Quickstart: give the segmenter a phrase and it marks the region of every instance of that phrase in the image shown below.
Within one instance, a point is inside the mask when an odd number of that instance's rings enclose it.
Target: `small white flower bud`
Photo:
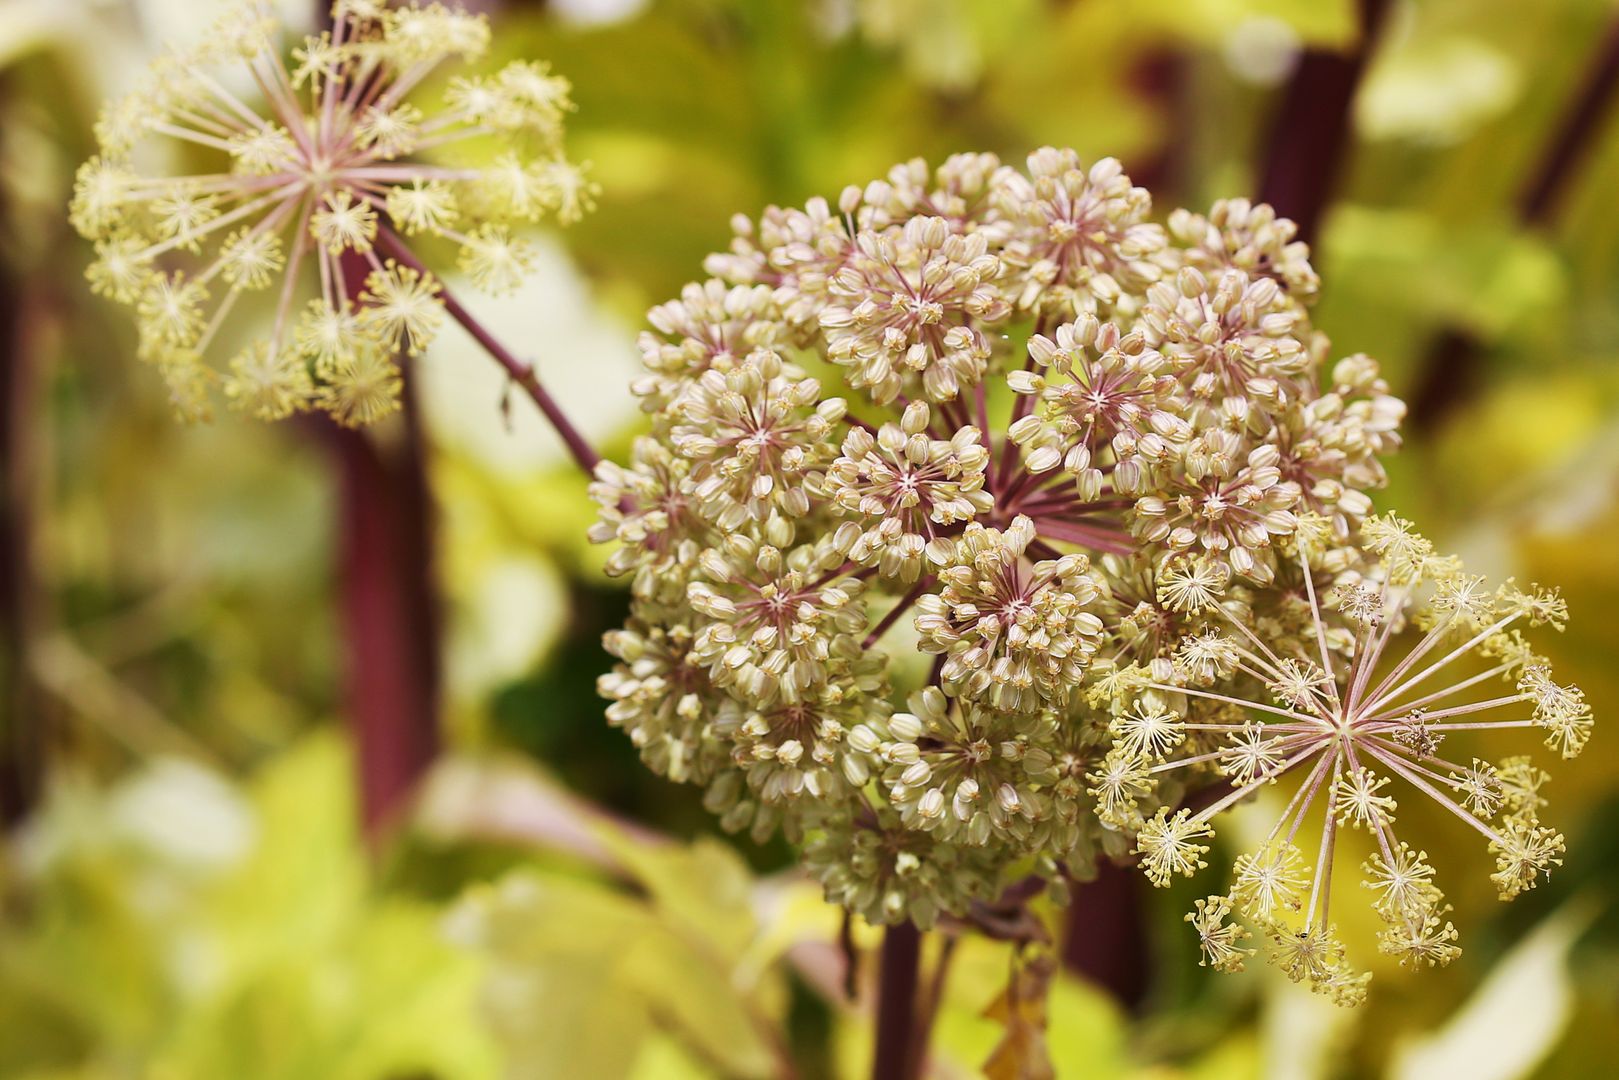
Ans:
[[[924,725],[921,719],[912,714],[900,712],[890,717],[888,723],[889,729],[896,739],[907,743],[914,742],[921,737],[924,730]]]

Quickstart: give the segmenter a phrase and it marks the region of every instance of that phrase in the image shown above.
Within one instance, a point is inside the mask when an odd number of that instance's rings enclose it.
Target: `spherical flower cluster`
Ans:
[[[1562,837],[1538,821],[1542,774],[1523,758],[1452,757],[1440,743],[1491,727],[1536,727],[1565,755],[1589,738],[1590,712],[1578,690],[1556,683],[1515,626],[1563,621],[1555,594],[1488,589],[1394,518],[1371,515],[1404,410],[1365,355],[1337,359],[1309,316],[1319,283],[1291,222],[1237,199],[1154,224],[1149,197],[1111,159],[1084,166],[1073,152],[1045,148],[1020,169],[976,153],[931,168],[914,161],[836,199],[736,220],[730,249],[707,260],[710,277],[653,311],[641,345],[648,373],[635,384],[651,425],[625,466],[602,464],[593,491],[603,511],[594,538],[618,543],[606,568],[632,582],[632,622],[607,640],[620,665],[601,681],[612,722],[626,729],[652,769],[701,786],[726,827],[787,835],[832,900],[875,922],[960,917],[1022,876],[1085,879],[1098,858],[1135,859],[1156,884],[1202,868],[1218,814],[1291,774],[1305,777],[1268,840],[1238,859],[1231,888],[1189,915],[1209,965],[1234,970],[1249,953],[1239,915],[1264,933],[1282,970],[1348,1002],[1363,993],[1327,918],[1335,830],[1365,829],[1377,850],[1367,868],[1387,947],[1415,964],[1448,960],[1455,937],[1425,855],[1393,832],[1399,785],[1438,801],[1489,842],[1502,896],[1516,895],[1557,863]],[[1298,838],[1310,811],[1325,812],[1321,854],[1307,861]],[[1499,676],[1512,693],[1483,701],[1459,695]],[[1516,704],[1531,715],[1499,722],[1471,715]]]
[[[283,52],[282,30],[265,0],[243,0],[189,50],[170,52],[155,65],[144,87],[109,105],[96,129],[100,152],[79,170],[71,211],[73,224],[97,249],[88,276],[94,290],[136,311],[141,356],[159,368],[180,416],[205,419],[217,388],[233,407],[270,421],[315,408],[348,425],[366,425],[397,408],[401,383],[395,357],[420,353],[438,332],[446,310],[443,289],[411,251],[412,237],[439,237],[458,248],[460,269],[483,290],[508,293],[522,281],[535,255],[518,230],[546,216],[568,223],[590,208],[595,186],[561,154],[562,119],[571,108],[569,83],[535,62],[516,61],[492,76],[441,77],[444,66],[476,61],[488,48],[486,19],[430,2],[389,6],[375,0],[335,0],[330,29]],[[267,330],[248,316],[257,311],[267,316]]]

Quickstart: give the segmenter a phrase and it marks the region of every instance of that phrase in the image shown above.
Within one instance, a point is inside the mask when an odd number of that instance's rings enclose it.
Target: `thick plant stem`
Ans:
[[[426,448],[415,384],[408,369],[404,373],[404,434],[397,443],[383,444],[370,433],[328,427],[329,441],[339,466],[340,510],[340,600],[347,651],[347,711],[356,742],[362,821],[368,837],[374,844],[403,810],[438,752],[441,679],[440,622],[434,570],[431,497],[426,480]],[[540,386],[530,366],[513,357],[446,291],[441,295],[446,309],[539,405],[588,476],[599,459]],[[381,225],[376,242],[389,256],[427,278],[428,272],[387,224]],[[370,268],[351,252],[344,269],[351,293],[357,293]],[[330,8],[317,3],[317,20],[329,26]]]
[[[957,937],[946,934],[938,935],[939,945],[926,990],[918,1006],[918,1016],[913,1026],[912,1055],[916,1075],[920,1075],[926,1062],[934,1027],[946,993],[951,964],[958,941]]]
[[[1091,882],[1073,883],[1062,945],[1062,962],[1069,969],[1108,991],[1124,1007],[1134,1012],[1141,1004],[1148,988],[1147,979],[1150,969],[1144,918],[1143,877],[1135,867],[1121,867],[1104,858],[1097,863],[1097,876]]]
[[[345,708],[355,743],[362,823],[368,838],[377,843],[401,814],[438,752],[440,691],[439,618],[434,568],[431,497],[426,476],[426,449],[414,379],[404,371],[402,423],[393,439],[378,431],[357,431],[326,424],[323,429],[336,466],[338,498],[338,598],[345,651]],[[352,291],[364,277],[363,262],[344,267]]]
[[[1580,91],[1568,106],[1537,168],[1530,174],[1516,202],[1519,221],[1530,228],[1547,226],[1598,134],[1619,89],[1619,19],[1615,20],[1589,65]],[[1432,430],[1472,394],[1476,381],[1472,376],[1482,347],[1478,339],[1465,330],[1453,327],[1443,330],[1430,346],[1412,397],[1411,425],[1420,430]]]
[[[433,581],[430,513],[413,390],[407,380],[405,432],[397,443],[385,444],[369,433],[331,427],[329,440],[339,470],[339,595],[346,652],[346,707],[355,740],[363,825],[374,841],[397,819],[436,755],[438,746],[439,668],[437,602]]]
[[[1184,100],[1188,91],[1187,73],[1189,61],[1183,51],[1168,47],[1152,48],[1134,62],[1126,77],[1137,97],[1161,111],[1165,119],[1166,133],[1151,150],[1140,158],[1126,161],[1126,170],[1134,183],[1154,193],[1155,200],[1168,197],[1179,189],[1186,160],[1191,116]]]
[[[1260,172],[1260,199],[1273,205],[1280,214],[1296,221],[1300,239],[1313,244],[1333,192],[1333,183],[1341,173],[1349,143],[1351,111],[1357,89],[1390,6],[1389,0],[1358,0],[1360,31],[1359,40],[1348,53],[1311,50],[1304,55],[1288,86],[1272,125],[1266,156]]]
[[[40,798],[44,781],[47,705],[31,666],[31,655],[38,633],[43,599],[35,557],[37,482],[42,457],[38,426],[45,412],[39,398],[40,375],[34,324],[43,321],[38,292],[13,279],[9,271],[0,269],[0,422],[0,832],[24,818]]]
[[[540,383],[531,364],[518,358],[501,343],[446,290],[440,281],[442,300],[446,310],[508,374],[537,405],[560,437],[575,461],[588,476],[593,474],[600,457]],[[428,272],[409,250],[391,231],[385,227],[379,230],[378,243],[393,259],[425,276]]]
[[[876,1040],[872,1071],[873,1080],[909,1080],[918,1075],[922,1050],[916,1043],[921,934],[914,924],[907,922],[887,928],[881,948],[877,997]]]

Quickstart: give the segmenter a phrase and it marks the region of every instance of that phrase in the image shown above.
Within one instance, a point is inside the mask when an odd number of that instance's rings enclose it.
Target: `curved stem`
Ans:
[[[924,577],[906,594],[885,615],[868,635],[863,644],[864,649],[871,649],[915,602],[918,597],[934,583],[932,575]]]
[[[575,461],[588,475],[592,475],[601,457],[585,439],[538,380],[532,364],[517,358],[456,300],[440,281],[440,297],[447,311],[535,402],[562,440]],[[392,230],[384,226],[378,229],[377,244],[400,263],[424,275],[429,273]]]

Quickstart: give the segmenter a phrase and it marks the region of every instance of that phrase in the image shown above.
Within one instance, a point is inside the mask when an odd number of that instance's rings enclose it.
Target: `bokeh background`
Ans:
[[[789,851],[720,837],[693,792],[657,780],[601,717],[599,634],[621,620],[626,599],[584,539],[591,506],[557,443],[469,341],[449,331],[414,368],[408,414],[363,437],[315,424],[178,426],[121,313],[89,296],[64,208],[99,100],[128,84],[161,44],[206,24],[204,0],[6,0],[0,7],[0,428],[5,471],[0,520],[0,1077],[417,1079],[863,1075],[870,1052],[868,969],[845,985],[838,917],[792,870]],[[1619,7],[1597,0],[555,0],[492,6],[498,54],[548,58],[577,90],[569,143],[603,187],[598,213],[545,241],[542,271],[519,296],[479,306],[597,440],[622,451],[638,422],[628,391],[638,322],[728,240],[728,217],[865,182],[905,158],[989,149],[1012,161],[1045,143],[1119,157],[1166,211],[1243,193],[1269,196],[1313,234],[1324,288],[1317,319],[1341,352],[1371,352],[1412,407],[1407,443],[1380,498],[1488,574],[1559,582],[1571,599],[1572,625],[1548,650],[1606,720],[1619,698],[1619,160]],[[1369,1004],[1344,1012],[1263,970],[1218,977],[1197,968],[1182,895],[1115,883],[1078,906],[1050,1010],[1052,1056],[1062,1075],[1093,1077],[1576,1077],[1610,1075],[1619,1001],[1619,760],[1603,727],[1583,759],[1554,769],[1551,818],[1570,838],[1566,866],[1515,905],[1495,902],[1483,848],[1408,810],[1448,884],[1466,952],[1449,969],[1412,975],[1378,962]],[[1007,978],[1006,947],[963,940],[943,999],[931,1069],[937,1077],[974,1076],[1002,1030],[983,1013]],[[1368,958],[1372,931],[1344,904],[1352,951]],[[312,24],[313,5],[285,3],[289,20]]]

